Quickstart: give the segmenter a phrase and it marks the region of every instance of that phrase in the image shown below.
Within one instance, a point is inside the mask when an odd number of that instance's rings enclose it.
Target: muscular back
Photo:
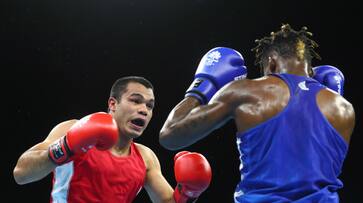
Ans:
[[[234,117],[238,131],[243,132],[256,126],[270,119],[282,111],[288,103],[290,98],[289,88],[283,80],[273,76],[269,76],[254,80],[242,80],[234,82],[225,88],[224,94],[219,96],[226,97],[228,101],[234,100],[233,105],[229,104],[230,108],[234,108]],[[322,89],[317,95],[317,102],[320,110],[330,123],[339,133],[344,139],[348,143],[354,127],[354,111],[352,105],[339,95],[327,89]]]
[[[355,122],[355,115],[353,107],[348,101],[338,94],[328,89],[324,89],[317,94],[317,101],[319,108],[324,115],[330,123],[339,133],[347,143],[349,143],[351,135],[353,131]]]

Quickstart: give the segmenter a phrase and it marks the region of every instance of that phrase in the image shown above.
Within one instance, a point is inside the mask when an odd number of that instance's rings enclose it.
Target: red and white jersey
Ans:
[[[120,203],[129,203],[133,201],[137,194],[142,188],[144,184],[146,173],[146,167],[141,155],[134,143],[131,143],[131,152],[129,156],[123,157],[114,156],[109,150],[103,151],[98,150],[94,147],[82,156],[74,157],[73,161],[58,167],[53,172],[53,188],[51,194],[51,203],[87,203],[94,202],[111,203],[115,202]]]

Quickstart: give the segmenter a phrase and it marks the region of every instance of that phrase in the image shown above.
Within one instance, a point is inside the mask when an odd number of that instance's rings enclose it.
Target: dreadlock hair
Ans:
[[[318,53],[315,52],[314,48],[318,47],[318,45],[314,40],[310,39],[313,34],[307,31],[307,27],[303,26],[299,32],[291,28],[290,24],[283,24],[280,31],[275,32],[271,32],[270,36],[264,37],[261,39],[256,39],[257,46],[251,50],[255,53],[256,58],[255,65],[259,65],[261,68],[268,64],[268,56],[271,51],[275,51],[281,56],[285,58],[292,57],[296,57],[300,60],[306,59],[310,67],[312,58],[322,59],[321,58]]]

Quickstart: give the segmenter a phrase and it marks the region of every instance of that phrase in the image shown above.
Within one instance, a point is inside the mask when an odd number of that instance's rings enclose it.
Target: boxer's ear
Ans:
[[[110,97],[108,101],[108,109],[110,113],[110,111],[113,112],[117,109],[114,108],[116,108],[116,104],[118,103],[116,99],[117,98],[111,97]]]

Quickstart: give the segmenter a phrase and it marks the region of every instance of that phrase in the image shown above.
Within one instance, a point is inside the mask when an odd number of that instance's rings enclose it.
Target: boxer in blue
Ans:
[[[343,96],[344,75],[337,68],[330,66],[320,66],[313,68],[311,62],[313,58],[321,58],[314,50],[317,46],[316,42],[311,39],[312,34],[304,27],[299,31],[294,30],[287,24],[283,24],[280,31],[274,32],[269,36],[256,41],[257,45],[253,50],[256,54],[256,64],[260,65],[264,76],[256,79],[243,79],[247,73],[243,57],[236,50],[220,47],[213,49],[204,56],[196,72],[194,81],[187,91],[185,98],[173,109],[160,132],[159,142],[167,149],[174,150],[188,146],[207,136],[214,130],[222,126],[229,120],[233,119],[237,128],[236,141],[240,156],[240,167],[241,179],[236,188],[234,196],[235,202],[340,202],[337,191],[344,185],[338,178],[347,152],[350,139],[355,123],[355,113],[352,105]]]

